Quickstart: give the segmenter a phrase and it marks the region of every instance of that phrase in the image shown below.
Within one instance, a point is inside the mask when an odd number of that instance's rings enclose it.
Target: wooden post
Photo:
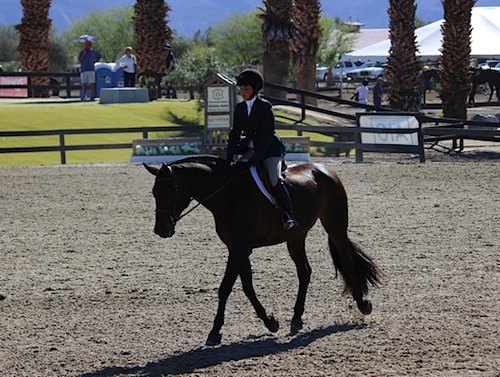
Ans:
[[[65,141],[64,134],[62,131],[59,135],[60,150],[61,164],[64,165],[66,164],[66,156]]]

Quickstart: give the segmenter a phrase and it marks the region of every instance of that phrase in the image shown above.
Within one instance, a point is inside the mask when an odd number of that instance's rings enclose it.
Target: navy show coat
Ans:
[[[258,96],[257,96],[251,110],[250,115],[248,115],[247,106],[245,101],[238,103],[234,111],[233,127],[229,135],[227,154],[227,159],[231,161],[233,157],[237,152],[238,144],[240,141],[242,131],[247,141],[252,140],[254,145],[254,149],[257,156],[261,161],[269,157],[280,157],[282,154],[282,144],[280,139],[275,133],[275,128],[274,113],[270,102]]]

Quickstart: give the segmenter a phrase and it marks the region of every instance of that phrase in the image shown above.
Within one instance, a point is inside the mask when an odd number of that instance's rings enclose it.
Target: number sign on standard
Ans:
[[[387,129],[419,129],[419,121],[415,116],[409,115],[364,115],[360,117],[359,122],[360,127]],[[409,133],[385,133],[361,132],[362,144],[390,144],[415,146],[419,145],[418,135],[417,132]]]
[[[218,87],[215,86],[207,88],[207,112],[212,113],[222,113],[226,112],[226,113],[230,112],[230,96],[229,87]]]

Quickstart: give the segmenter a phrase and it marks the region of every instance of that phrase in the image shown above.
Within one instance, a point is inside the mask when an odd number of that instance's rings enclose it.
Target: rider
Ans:
[[[280,178],[281,174],[281,163],[283,148],[281,141],[274,131],[274,114],[271,103],[257,95],[263,86],[263,78],[259,71],[252,69],[245,69],[237,78],[237,84],[244,101],[237,104],[234,113],[233,126],[229,136],[227,152],[227,160],[232,161],[235,154],[251,155],[248,162],[251,166],[261,161],[266,168],[272,188],[271,192],[284,210],[283,227],[288,230],[298,225],[292,206],[291,200],[287,189],[284,183]],[[240,141],[242,131],[246,137]],[[250,154],[247,152],[255,152]]]

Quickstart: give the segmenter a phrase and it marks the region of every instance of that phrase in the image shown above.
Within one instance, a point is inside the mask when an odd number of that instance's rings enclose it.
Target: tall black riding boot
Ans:
[[[290,196],[286,187],[284,183],[279,179],[278,185],[273,188],[273,193],[279,203],[282,207],[284,211],[283,216],[283,227],[288,230],[299,225],[294,213]]]

